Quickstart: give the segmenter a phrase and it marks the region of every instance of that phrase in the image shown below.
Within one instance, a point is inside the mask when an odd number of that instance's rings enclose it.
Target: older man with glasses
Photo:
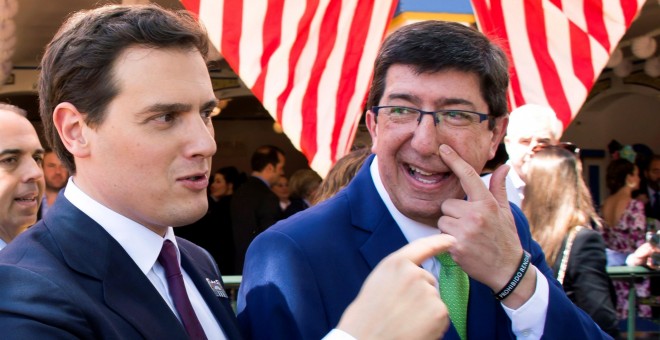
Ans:
[[[494,171],[490,190],[481,182],[478,173],[495,153],[508,125],[506,91],[508,84],[506,54],[480,33],[457,23],[427,21],[406,26],[391,34],[384,43],[377,58],[368,104],[366,123],[373,141],[373,153],[349,185],[333,197],[269,228],[254,240],[247,253],[243,279],[238,298],[239,325],[251,339],[319,339],[340,321],[341,312],[358,293],[367,276],[382,259],[408,243],[429,235],[440,234],[448,243],[438,254],[421,263],[428,274],[410,282],[425,281],[436,289],[447,306],[451,324],[443,339],[576,338],[607,338],[588,316],[571,303],[546,263],[540,247],[532,240],[526,220],[519,209],[508,204],[504,187],[507,166]],[[402,319],[389,319],[405,334],[402,338],[413,338],[414,326]],[[419,295],[419,302],[429,297]],[[381,338],[394,338],[390,333]],[[386,294],[374,300],[390,297]]]

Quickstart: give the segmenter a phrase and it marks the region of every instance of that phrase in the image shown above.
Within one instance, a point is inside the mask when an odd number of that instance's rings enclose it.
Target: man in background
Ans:
[[[647,218],[652,218],[660,221],[660,155],[657,154],[652,156],[648,165],[647,169],[644,169],[644,173],[646,177],[646,193],[648,196],[648,201],[645,207],[645,213]]]
[[[39,214],[39,218],[42,218],[46,214],[48,210],[54,203],[61,189],[65,187],[69,175],[68,171],[52,149],[47,148],[44,157],[43,169],[46,187],[45,188],[45,194],[42,200]]]
[[[42,170],[43,156],[44,152],[35,129],[25,116],[25,111],[17,107],[6,104],[0,104],[0,250],[30,226],[36,222],[39,206],[44,189],[44,179]]]
[[[558,144],[563,132],[563,128],[554,111],[549,107],[533,104],[526,104],[512,111],[509,116],[509,122],[504,139],[504,144],[509,158],[506,164],[511,167],[506,178],[506,188],[508,200],[520,208],[523,197],[527,168],[527,162],[535,146],[542,144],[549,144],[554,145]],[[491,175],[482,176],[483,183],[488,185]]]
[[[235,255],[236,263],[235,269],[242,274],[246,250],[255,237],[283,217],[278,197],[272,192],[271,188],[281,176],[284,176],[285,156],[282,150],[272,145],[265,145],[256,149],[251,158],[251,175],[247,180],[234,194],[231,204],[231,216],[236,253]]]

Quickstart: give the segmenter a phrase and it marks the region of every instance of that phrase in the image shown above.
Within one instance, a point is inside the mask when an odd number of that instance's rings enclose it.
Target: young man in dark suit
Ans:
[[[207,52],[207,37],[193,17],[185,12],[170,12],[153,5],[137,6],[108,6],[72,15],[47,47],[41,66],[39,92],[42,120],[50,143],[73,176],[44,219],[26,231],[0,252],[0,327],[3,339],[73,338],[78,339],[241,339],[218,269],[207,251],[173,234],[172,227],[190,224],[207,212],[206,192],[212,156],[217,150],[210,115],[217,104],[204,58]],[[418,266],[423,259],[447,247],[448,241],[438,237],[424,240],[386,259],[347,312],[337,331],[365,337],[396,333],[399,327],[384,316],[405,321],[421,336],[438,338],[448,326],[447,312],[428,276]],[[28,198],[36,202],[41,193],[33,190]],[[394,296],[384,296],[383,292],[400,292]]]

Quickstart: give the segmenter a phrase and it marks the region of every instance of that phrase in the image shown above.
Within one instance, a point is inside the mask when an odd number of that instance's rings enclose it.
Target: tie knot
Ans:
[[[438,260],[442,266],[449,267],[457,266],[457,265],[454,261],[451,256],[448,252],[444,252],[446,253],[442,253],[435,256]]]
[[[175,245],[169,240],[165,240],[162,247],[161,251],[158,257],[158,262],[162,265],[165,270],[167,276],[179,274],[180,272],[179,266],[177,258],[177,250]]]

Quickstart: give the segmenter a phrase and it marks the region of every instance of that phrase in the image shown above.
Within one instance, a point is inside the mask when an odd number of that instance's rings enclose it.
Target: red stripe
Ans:
[[[558,71],[550,55],[548,47],[548,41],[545,29],[545,19],[542,7],[542,0],[529,0],[524,1],[525,17],[525,23],[527,28],[528,38],[533,56],[537,65],[543,86],[544,92],[549,104],[555,111],[559,119],[567,126],[571,119],[571,111],[563,89],[562,84],[558,75]]]
[[[265,17],[262,34],[263,38],[263,50],[261,58],[261,72],[257,78],[252,88],[253,94],[263,102],[263,99],[265,79],[268,72],[268,62],[275,51],[280,47],[282,31],[282,23],[284,4],[282,0],[270,0]]]
[[[626,28],[628,28],[634,19],[638,11],[638,5],[636,0],[620,0],[621,5],[624,17],[625,23]]]
[[[602,0],[585,0],[583,9],[587,27],[588,35],[592,37],[601,44],[606,51],[610,52],[612,47],[605,24]]]
[[[239,74],[240,61],[239,48],[242,31],[243,5],[243,0],[233,0],[231,1],[224,1],[222,24],[222,32],[221,53],[235,72]]]
[[[285,104],[294,86],[296,67],[309,36],[309,32],[314,13],[318,10],[319,0],[310,0],[306,2],[306,7],[303,15],[297,24],[297,38],[292,46],[289,58],[288,75],[283,81],[287,81],[287,84],[285,88],[278,98],[277,103],[277,121],[282,122],[282,112]]]
[[[522,91],[519,78],[516,70],[509,41],[510,39],[506,30],[503,8],[501,0],[495,0],[491,1],[491,8],[488,10],[484,0],[473,0],[473,5],[476,11],[479,15],[479,19],[482,26],[482,30],[487,36],[501,47],[507,55],[509,60],[510,85],[513,93],[513,98],[509,98],[509,106],[522,106],[525,102]]]
[[[200,5],[201,0],[181,0],[181,2],[186,9],[193,14],[197,18],[199,17]]]
[[[341,0],[331,0],[322,16],[323,18],[319,27],[318,48],[316,57],[309,78],[309,83],[302,101],[302,114],[301,149],[309,159],[313,159],[316,153],[318,147],[317,140],[317,116],[319,89],[319,83],[322,76],[326,70],[327,60],[335,46],[337,34],[337,28],[342,5]]]
[[[349,110],[349,106],[351,99],[355,93],[355,88],[359,70],[360,61],[368,34],[369,26],[373,13],[374,7],[374,1],[358,1],[353,18],[348,36],[347,47],[343,57],[344,61],[339,82],[339,90],[337,94],[335,114],[333,132],[332,130],[331,155],[337,157],[337,152],[338,144],[342,130],[345,124],[346,116]],[[333,162],[337,159],[332,158]],[[387,12],[391,12],[392,8]]]
[[[589,37],[585,32],[572,22],[569,22],[569,29],[571,48],[572,65],[576,76],[588,91],[594,82],[595,77],[593,69],[592,58]]]

